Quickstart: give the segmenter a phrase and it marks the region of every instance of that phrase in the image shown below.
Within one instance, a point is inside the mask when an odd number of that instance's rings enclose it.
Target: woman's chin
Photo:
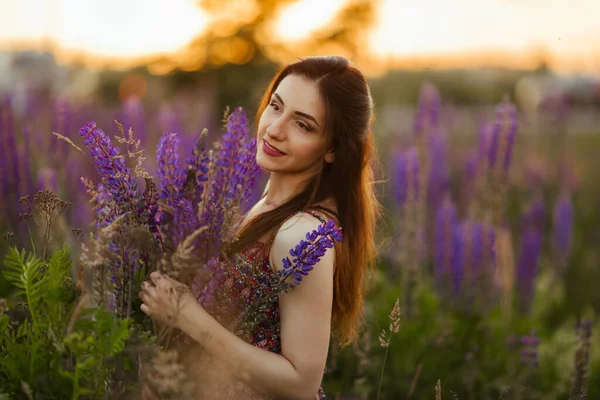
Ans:
[[[268,164],[270,163],[262,158],[262,157],[259,156],[256,158],[256,162],[259,168],[266,172],[270,172],[273,170],[273,166]]]

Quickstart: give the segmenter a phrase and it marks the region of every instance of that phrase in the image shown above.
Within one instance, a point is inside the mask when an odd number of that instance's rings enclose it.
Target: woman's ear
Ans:
[[[324,159],[326,163],[332,164],[335,160],[335,151],[334,149],[330,149],[325,155]]]

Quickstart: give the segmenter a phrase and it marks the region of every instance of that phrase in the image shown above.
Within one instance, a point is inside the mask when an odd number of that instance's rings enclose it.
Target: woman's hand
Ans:
[[[140,308],[143,312],[162,323],[179,329],[179,316],[184,307],[195,299],[189,288],[185,285],[168,276],[155,271],[150,274],[150,281],[144,281],[141,286],[142,290],[139,295],[143,303]]]

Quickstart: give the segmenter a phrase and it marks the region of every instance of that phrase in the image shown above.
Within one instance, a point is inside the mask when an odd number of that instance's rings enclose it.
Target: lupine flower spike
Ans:
[[[321,225],[315,230],[306,234],[306,240],[302,240],[295,248],[290,250],[291,260],[288,256],[282,260],[283,264],[283,268],[281,274],[284,280],[291,276],[293,277],[294,284],[299,285],[303,278],[307,275],[326,253],[327,249],[332,248],[335,242],[341,242],[342,238],[341,228],[336,228],[334,220],[328,220],[325,224]]]

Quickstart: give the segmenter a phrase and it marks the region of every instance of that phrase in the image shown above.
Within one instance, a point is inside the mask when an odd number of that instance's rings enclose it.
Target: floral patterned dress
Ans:
[[[273,271],[269,261],[269,254],[271,245],[275,237],[276,232],[267,243],[257,241],[243,250],[240,254],[247,262],[244,266],[237,263],[235,268],[229,270],[218,291],[218,296],[229,301],[238,302],[246,307],[251,307],[254,301],[269,292],[279,281],[279,274]],[[245,334],[240,335],[244,340],[257,347],[275,353],[281,353],[280,310],[278,300],[276,296],[267,306],[261,309],[260,317]],[[254,391],[245,385],[240,383],[229,389],[227,399],[269,400],[269,398]],[[327,399],[321,387],[315,396],[315,400]],[[319,219],[322,223],[326,222],[323,217],[311,210],[305,210],[310,214]]]

